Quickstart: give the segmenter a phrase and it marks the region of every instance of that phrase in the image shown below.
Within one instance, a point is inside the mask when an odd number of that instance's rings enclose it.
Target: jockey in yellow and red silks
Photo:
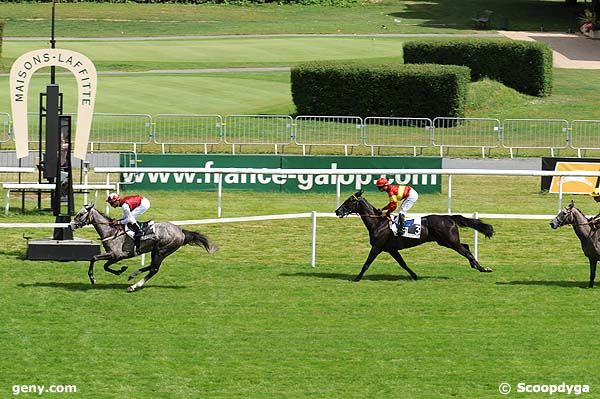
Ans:
[[[391,217],[393,211],[397,209],[399,201],[400,203],[398,218],[395,223],[392,224],[392,230],[395,236],[397,235],[399,226],[401,232],[402,232],[407,212],[414,205],[418,198],[418,194],[415,189],[408,185],[392,185],[385,177],[381,177],[374,182],[381,192],[385,191],[389,197],[389,202],[382,209],[382,211],[386,211],[386,216]]]

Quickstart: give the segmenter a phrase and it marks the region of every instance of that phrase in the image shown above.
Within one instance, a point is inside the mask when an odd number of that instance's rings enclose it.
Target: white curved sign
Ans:
[[[77,81],[78,102],[77,107],[77,121],[75,135],[75,144],[74,155],[78,158],[84,160],[86,156],[93,114],[94,105],[97,87],[97,73],[94,65],[89,58],[77,52],[63,49],[39,49],[24,54],[17,59],[10,70],[10,89],[14,136],[16,147],[17,158],[22,158],[28,156],[28,124],[27,120],[28,90],[32,75],[40,68],[53,66],[65,68],[72,72]]]

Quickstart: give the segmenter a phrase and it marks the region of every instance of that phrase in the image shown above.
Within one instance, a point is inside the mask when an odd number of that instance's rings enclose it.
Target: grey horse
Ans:
[[[83,207],[71,221],[70,226],[72,230],[88,225],[92,225],[100,236],[106,253],[94,256],[91,260],[88,271],[89,280],[94,285],[96,281],[93,270],[95,261],[107,260],[103,269],[118,276],[126,271],[128,267],[122,267],[118,270],[114,270],[109,266],[123,259],[130,258],[142,253],[151,252],[151,262],[149,266],[138,269],[129,276],[129,281],[140,273],[149,272],[136,283],[128,287],[128,291],[132,292],[144,286],[146,282],[158,272],[163,260],[185,244],[201,246],[205,248],[209,254],[218,251],[218,246],[213,243],[204,235],[196,232],[185,230],[169,222],[158,223],[154,224],[154,234],[142,240],[138,254],[134,250],[134,241],[125,233],[123,225],[115,224],[114,220],[101,213],[91,204]]]
[[[595,279],[597,263],[600,258],[600,232],[583,214],[578,208],[574,207],[574,203],[572,200],[569,205],[560,211],[558,215],[550,222],[550,226],[555,229],[565,225],[572,225],[575,232],[581,243],[582,250],[589,261],[590,269],[590,275],[588,288],[593,288]]]

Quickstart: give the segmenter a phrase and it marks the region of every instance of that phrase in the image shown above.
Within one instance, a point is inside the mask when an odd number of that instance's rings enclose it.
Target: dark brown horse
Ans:
[[[437,242],[437,244],[451,249],[468,259],[471,267],[481,272],[491,272],[492,269],[481,266],[470,251],[469,246],[460,242],[459,227],[470,227],[482,233],[490,239],[493,234],[493,227],[477,219],[472,219],[457,215],[429,215],[421,218],[421,231],[419,239],[394,236],[389,226],[388,220],[381,211],[373,207],[362,195],[362,190],[350,196],[335,212],[337,216],[341,218],[350,214],[359,214],[369,233],[371,250],[360,272],[353,281],[359,281],[375,259],[381,252],[388,252],[410,276],[416,280],[417,276],[408,266],[400,254],[400,250],[420,245],[427,242]]]
[[[549,223],[554,230],[565,225],[572,225],[574,231],[581,243],[582,250],[589,261],[590,269],[590,275],[588,287],[593,289],[595,278],[597,263],[600,258],[600,230],[593,226],[578,208],[574,207],[574,203],[572,200],[569,205],[560,211],[558,215]]]

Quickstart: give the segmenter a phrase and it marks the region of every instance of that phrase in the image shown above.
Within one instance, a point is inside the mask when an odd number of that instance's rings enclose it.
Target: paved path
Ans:
[[[578,34],[539,32],[528,32],[500,31],[501,34],[509,38],[516,40],[539,41],[547,44],[553,49],[553,67],[558,68],[583,69],[600,69],[600,40],[594,40]]]

